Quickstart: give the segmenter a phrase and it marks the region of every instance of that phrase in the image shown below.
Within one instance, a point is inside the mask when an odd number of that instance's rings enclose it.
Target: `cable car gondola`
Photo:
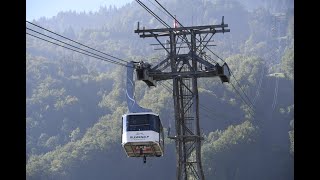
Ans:
[[[164,152],[164,136],[162,124],[158,114],[153,113],[151,109],[147,109],[139,106],[134,97],[134,86],[133,75],[135,67],[134,62],[132,61],[127,63],[127,79],[126,96],[129,113],[122,115],[122,145],[128,157],[143,157],[143,162],[146,163],[146,157],[158,157],[163,156]]]
[[[128,157],[154,157],[154,156],[158,157],[163,156],[164,142],[164,137],[163,128],[160,120],[159,115],[152,112],[142,112],[140,113],[130,113],[122,115],[122,145]]]

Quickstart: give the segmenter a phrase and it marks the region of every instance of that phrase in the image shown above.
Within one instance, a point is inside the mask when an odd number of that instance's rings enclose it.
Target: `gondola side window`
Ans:
[[[160,120],[158,116],[152,116],[154,115],[150,116],[150,124],[151,130],[155,131],[159,133],[160,129]]]

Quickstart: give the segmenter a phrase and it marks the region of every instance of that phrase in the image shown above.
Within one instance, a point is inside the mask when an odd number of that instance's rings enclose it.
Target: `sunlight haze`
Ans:
[[[104,6],[115,5],[116,7],[120,7],[128,3],[132,2],[132,0],[77,0],[26,0],[26,19],[29,20],[38,19],[42,17],[50,18],[57,15],[59,11],[70,11],[68,10],[79,12],[90,12],[90,11],[94,12],[99,10],[100,6]]]

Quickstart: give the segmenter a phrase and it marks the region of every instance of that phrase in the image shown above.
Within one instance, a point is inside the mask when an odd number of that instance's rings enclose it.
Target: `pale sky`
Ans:
[[[87,12],[91,11],[93,12],[99,10],[99,6],[104,6],[115,5],[116,7],[120,7],[124,5],[133,1],[134,0],[26,0],[26,20],[31,21],[34,19],[39,19],[40,17],[44,17],[51,18],[51,17],[56,15],[60,11],[66,11],[70,10],[78,12],[84,11]]]

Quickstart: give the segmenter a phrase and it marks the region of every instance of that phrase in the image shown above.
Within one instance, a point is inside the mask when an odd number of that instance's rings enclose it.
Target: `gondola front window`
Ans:
[[[127,131],[147,131],[151,130],[154,131],[159,132],[160,126],[159,128],[160,122],[158,121],[160,121],[158,116],[148,114],[145,114],[141,115],[129,115],[127,118],[127,123],[126,121],[127,127]]]

